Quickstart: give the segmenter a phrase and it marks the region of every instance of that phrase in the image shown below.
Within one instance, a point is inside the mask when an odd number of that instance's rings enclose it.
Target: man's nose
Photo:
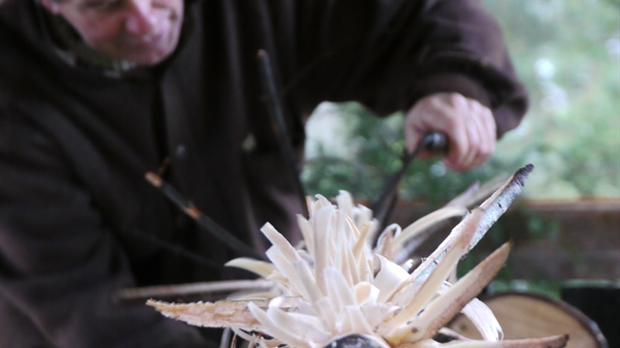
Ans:
[[[147,35],[152,32],[156,24],[156,17],[153,10],[152,0],[129,0],[130,5],[126,17],[125,25],[127,32],[138,35]]]

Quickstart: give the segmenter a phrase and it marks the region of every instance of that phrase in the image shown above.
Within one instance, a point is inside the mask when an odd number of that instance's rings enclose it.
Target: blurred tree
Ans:
[[[530,111],[521,127],[511,133],[500,143],[495,157],[503,161],[520,159],[538,165],[537,173],[526,187],[525,195],[536,198],[573,198],[587,196],[619,197],[620,191],[620,2],[611,0],[553,1],[549,0],[505,1],[486,0],[486,4],[489,11],[495,15],[503,27],[517,70],[531,93],[532,102]]]

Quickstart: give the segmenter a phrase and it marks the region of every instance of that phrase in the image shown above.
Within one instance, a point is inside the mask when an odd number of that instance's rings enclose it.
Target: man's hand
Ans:
[[[457,93],[438,93],[419,100],[408,112],[405,119],[404,132],[407,149],[411,152],[427,132],[436,131],[443,133],[447,136],[449,143],[448,153],[442,162],[450,169],[462,171],[483,164],[494,152],[496,140],[496,125],[491,111],[477,101],[463,96]]]

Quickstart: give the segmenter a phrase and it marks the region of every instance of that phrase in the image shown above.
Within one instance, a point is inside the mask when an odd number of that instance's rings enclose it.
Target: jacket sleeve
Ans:
[[[111,304],[111,294],[116,289],[133,286],[134,282],[123,249],[112,233],[106,229],[89,193],[82,187],[62,158],[55,143],[38,127],[15,117],[9,118],[0,108],[0,346],[7,347],[45,346],[70,347],[207,347],[197,330],[185,324],[167,319],[146,306],[122,307]]]
[[[477,0],[458,1],[431,1],[424,10],[422,18],[422,31],[427,33],[423,50],[419,56],[419,79],[412,89],[412,96],[415,101],[422,96],[437,92],[450,91],[458,92],[466,96],[477,100],[491,109],[496,119],[498,136],[516,127],[527,110],[528,105],[527,92],[516,75],[504,41],[502,31],[498,24],[482,7],[482,2]]]
[[[485,10],[480,0],[422,0],[358,1],[337,0],[307,2],[305,10],[299,10],[300,35],[298,51],[304,66],[315,66],[323,71],[306,74],[306,92],[319,99],[337,101],[358,100],[381,115],[410,108],[420,97],[439,92],[457,92],[479,101],[493,111],[500,135],[517,126],[527,109],[527,93],[515,74],[499,25]]]

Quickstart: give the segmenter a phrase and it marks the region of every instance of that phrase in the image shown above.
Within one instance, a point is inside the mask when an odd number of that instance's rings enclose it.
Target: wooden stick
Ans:
[[[246,244],[235,236],[230,232],[222,227],[213,220],[204,214],[172,186],[164,181],[163,179],[153,172],[147,172],[145,176],[146,180],[161,191],[163,194],[179,207],[189,216],[214,237],[226,244],[228,247],[245,256],[249,256],[258,259],[264,260],[265,256]]]
[[[304,187],[301,181],[295,154],[292,143],[284,118],[284,111],[277,91],[271,63],[268,53],[261,49],[257,54],[258,61],[265,101],[267,105],[271,124],[288,170],[294,179],[294,185],[296,186],[302,206],[304,216],[308,218],[308,212],[306,204],[306,195]]]
[[[139,300],[145,301],[151,298],[182,296],[229,292],[244,290],[267,290],[275,284],[271,281],[265,280],[231,280],[229,281],[224,281],[204,282],[173,285],[166,285],[146,287],[122,289],[118,291],[114,294],[114,300],[118,302],[127,302]]]

